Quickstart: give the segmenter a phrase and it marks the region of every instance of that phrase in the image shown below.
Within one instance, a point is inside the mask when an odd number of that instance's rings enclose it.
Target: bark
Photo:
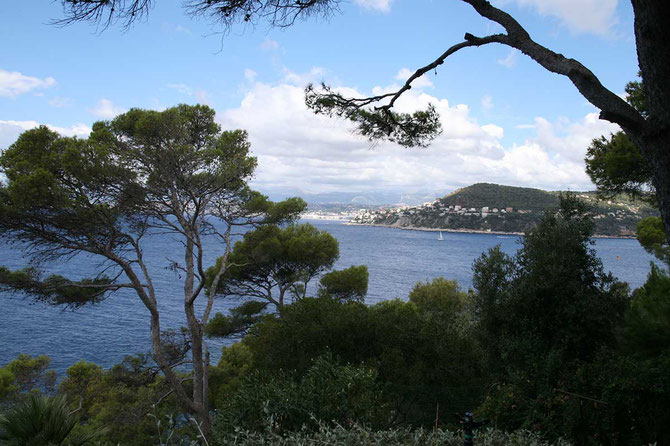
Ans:
[[[647,116],[642,115],[623,99],[603,86],[595,74],[578,61],[564,56],[549,49],[534,41],[526,30],[509,14],[495,7],[488,0],[460,0],[472,6],[479,15],[497,23],[505,29],[506,34],[497,34],[485,37],[476,37],[466,32],[465,42],[453,46],[432,63],[417,70],[398,91],[375,97],[348,100],[351,105],[360,107],[391,98],[389,104],[380,108],[390,108],[398,97],[411,88],[411,83],[431,69],[443,63],[446,58],[460,49],[492,43],[499,43],[519,50],[549,71],[568,77],[582,95],[592,104],[601,110],[600,118],[618,124],[638,147],[647,161],[651,169],[667,240],[670,245],[670,28],[666,22],[670,14],[670,1],[652,0],[632,0],[635,17],[635,32],[639,64],[649,108]]]
[[[138,260],[148,285],[148,293],[139,278],[128,262],[127,262],[110,252],[105,254],[108,258],[118,264],[122,269],[133,285],[138,296],[150,313],[150,329],[152,348],[157,364],[164,373],[180,404],[185,410],[189,411],[193,410],[193,403],[188,397],[180,381],[168,363],[164,355],[161,340],[160,319],[155,295],[153,287],[145,265],[142,260],[140,252],[138,250]]]
[[[566,58],[534,42],[517,21],[506,13],[494,7],[487,0],[462,0],[471,5],[480,15],[498,23],[506,29],[509,39],[503,43],[520,50],[548,70],[568,77],[586,99],[601,110],[601,118],[620,125],[625,132],[638,147],[650,166],[652,173],[667,241],[670,243],[670,28],[666,20],[670,17],[670,2],[659,0],[632,0],[635,18],[634,24],[639,65],[649,109],[648,114],[645,118],[619,97],[604,87],[593,73],[576,60]]]
[[[505,39],[498,40],[498,42],[519,50],[531,58],[547,70],[568,77],[587,100],[602,111],[601,118],[632,129],[639,129],[644,121],[643,117],[623,99],[603,86],[597,77],[579,61],[566,57],[547,48],[532,40],[528,32],[509,14],[493,6],[486,0],[462,0],[472,6],[481,16],[497,23],[504,27],[507,32]],[[466,34],[466,39],[470,36]]]
[[[195,298],[194,291],[195,266],[193,257],[194,251],[194,245],[192,237],[187,233],[186,247],[185,252],[186,276],[184,284],[184,306],[186,317],[191,339],[191,351],[193,362],[193,385],[192,408],[204,436],[208,441],[211,437],[212,429],[210,417],[204,395],[207,371],[205,370],[203,358],[203,335],[204,331],[202,326],[196,315],[194,305]],[[185,225],[184,229],[188,231],[188,227]]]
[[[645,125],[641,131],[624,128],[624,130],[636,144],[649,164],[653,174],[653,182],[656,192],[667,241],[670,245],[670,28],[667,21],[670,16],[670,2],[662,0],[632,0],[635,18],[634,24],[639,65],[649,109]]]

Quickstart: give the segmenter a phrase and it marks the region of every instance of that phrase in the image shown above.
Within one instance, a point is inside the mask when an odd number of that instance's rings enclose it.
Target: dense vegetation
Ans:
[[[73,364],[58,384],[47,357],[22,356],[0,368],[0,438],[9,445],[76,444],[360,444],[409,444],[454,443],[467,429],[452,414],[475,410],[476,416],[490,419],[495,429],[479,433],[481,444],[590,444],[634,445],[670,443],[670,273],[666,270],[670,256],[663,224],[656,216],[637,223],[638,241],[664,265],[653,267],[645,286],[633,291],[606,272],[591,246],[599,211],[573,194],[557,195],[557,207],[525,212],[506,212],[527,230],[518,252],[511,257],[494,247],[474,262],[473,290],[461,290],[456,282],[441,278],[416,284],[406,300],[388,300],[368,307],[364,302],[369,278],[365,265],[330,271],[340,253],[337,241],[325,231],[291,221],[305,205],[299,198],[273,204],[245,184],[255,167],[244,132],[221,132],[207,106],[181,106],[161,112],[132,110],[110,122],[97,123],[89,140],[63,138],[43,127],[25,132],[0,159],[8,183],[0,188],[0,231],[29,244],[35,261],[59,258],[83,251],[100,256],[121,268],[118,275],[75,281],[57,275],[42,279],[36,269],[13,271],[0,267],[0,286],[25,293],[39,302],[76,308],[101,299],[120,287],[132,288],[151,313],[152,352],[129,356],[108,371],[86,361]],[[186,326],[180,332],[160,331],[158,304],[142,254],[142,239],[154,229],[183,236],[185,262],[169,265],[184,274]],[[208,270],[202,262],[204,245],[199,236],[214,233],[220,236],[222,255]],[[240,339],[224,348],[218,365],[210,364],[204,335]],[[243,298],[241,306],[211,317],[216,297],[234,295]],[[501,200],[520,191],[488,185],[476,186],[490,200]],[[433,204],[409,215],[429,220],[438,211]],[[194,300],[203,294],[204,312],[196,318]],[[524,199],[538,207],[540,194],[530,191]],[[242,237],[233,246],[230,237],[239,226]],[[308,283],[320,280],[314,294],[308,294]],[[222,221],[224,232],[210,223],[214,217]]]
[[[152,355],[185,413],[194,414],[206,435],[212,430],[206,391],[209,356],[203,343],[203,331],[213,310],[220,280],[230,265],[226,259],[232,248],[231,236],[239,227],[252,228],[290,222],[305,208],[305,202],[296,198],[274,203],[247,185],[256,167],[256,159],[249,154],[250,146],[244,130],[224,131],[214,120],[214,110],[207,106],[182,104],[162,111],[133,109],[111,120],[94,123],[88,139],[64,137],[44,126],[25,131],[0,157],[0,170],[7,178],[0,186],[0,233],[10,241],[21,241],[32,266],[15,272],[0,266],[0,288],[26,293],[38,301],[75,308],[100,301],[119,289],[132,290],[137,304],[148,311],[147,323],[151,329]],[[182,244],[180,258],[166,260],[164,266],[182,274],[186,336],[190,350],[184,352],[193,368],[195,384],[188,387],[173,369],[187,358],[172,356],[162,343],[160,297],[154,285],[155,274],[143,254],[147,238],[167,234],[176,237]],[[92,255],[93,277],[79,280],[62,276],[41,277],[39,268],[44,262],[70,258],[76,252]],[[205,274],[204,255],[213,250],[223,258]]]
[[[477,445],[539,444],[626,445],[665,444],[670,441],[670,306],[667,299],[670,277],[665,269],[655,266],[645,286],[631,293],[628,286],[605,273],[589,242],[594,227],[583,203],[569,196],[560,198],[560,208],[547,212],[541,222],[526,234],[520,251],[511,258],[495,247],[474,262],[474,290],[462,291],[457,283],[441,278],[415,285],[407,300],[391,300],[368,306],[362,300],[367,288],[367,270],[360,266],[323,275],[317,296],[301,296],[276,307],[277,312],[248,311],[243,339],[224,348],[220,363],[209,368],[209,405],[216,412],[210,444],[276,445],[331,444],[459,444],[462,434],[453,413],[476,409],[476,416],[490,419],[495,429],[478,433]],[[56,407],[65,403],[75,418],[62,444],[73,444],[81,438],[102,444],[201,444],[202,434],[192,415],[184,413],[151,355],[137,355],[108,370],[84,361],[70,367],[58,386]],[[5,407],[33,407],[36,403],[28,395],[54,393],[54,375],[48,371],[48,358],[23,356],[0,369],[0,394]],[[182,352],[184,334],[166,333],[163,337],[166,351]],[[651,233],[644,242],[652,248],[657,241]],[[178,376],[188,384],[190,373],[183,369]],[[308,231],[318,242],[323,236]],[[6,411],[5,420],[18,415]],[[39,408],[28,412],[41,417]]]
[[[543,211],[547,209],[558,205],[558,196],[540,189],[508,186],[488,183],[479,183],[460,189],[438,200],[447,206],[452,205],[458,205],[469,208],[471,207],[480,208],[486,206],[492,208],[496,207],[502,209],[509,207],[516,209],[525,209],[533,211]]]
[[[479,183],[459,190],[438,200],[431,205],[391,211],[384,209],[369,212],[354,219],[354,223],[387,225],[408,228],[428,228],[448,230],[464,230],[512,233],[523,233],[530,230],[539,223],[546,211],[558,206],[560,192],[549,192],[531,188],[524,188],[485,183]],[[578,196],[589,204],[588,212],[594,219],[595,226],[594,233],[600,236],[618,236],[631,237],[635,235],[637,223],[643,218],[659,215],[656,210],[643,201],[633,201],[628,196],[617,195],[613,198],[616,202],[600,200],[595,192],[580,192]],[[455,206],[461,206],[461,210],[454,210]],[[488,208],[487,213],[481,208]]]

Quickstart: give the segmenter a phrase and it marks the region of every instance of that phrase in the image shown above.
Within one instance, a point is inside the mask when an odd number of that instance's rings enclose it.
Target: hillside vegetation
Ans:
[[[454,205],[458,205],[469,208],[473,207],[478,209],[487,206],[491,208],[495,207],[502,208],[512,207],[516,209],[525,209],[533,211],[542,211],[548,208],[557,206],[559,202],[557,194],[552,193],[538,189],[499,185],[490,183],[478,183],[467,187],[459,189],[437,201],[447,206]]]
[[[512,233],[523,233],[535,226],[540,220],[545,212],[558,206],[560,192],[485,183],[479,183],[458,190],[444,197],[417,207],[380,208],[376,210],[365,210],[352,219],[352,223],[414,228]],[[603,236],[628,237],[634,236],[637,223],[641,218],[657,215],[657,211],[644,203],[621,199],[601,201],[594,192],[576,192],[577,197],[588,204],[590,208],[589,214],[594,221],[596,235]]]

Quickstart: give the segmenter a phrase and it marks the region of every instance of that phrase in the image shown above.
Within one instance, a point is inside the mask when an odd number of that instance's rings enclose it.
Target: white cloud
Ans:
[[[225,128],[243,128],[249,131],[253,152],[260,161],[254,185],[264,191],[284,191],[300,189],[302,193],[320,193],[336,191],[366,191],[425,187],[432,190],[444,189],[456,177],[461,163],[460,152],[468,152],[494,159],[500,158],[504,155],[500,141],[502,129],[493,125],[481,127],[469,116],[469,108],[463,105],[452,106],[446,101],[416,92],[403,96],[397,104],[400,111],[408,111],[434,103],[444,120],[444,132],[429,149],[407,150],[392,144],[383,143],[371,149],[368,141],[353,134],[349,122],[313,114],[305,105],[303,88],[286,84],[275,86],[258,83],[245,96],[240,107],[220,112],[217,117]],[[352,90],[348,90],[345,94],[358,94]]]
[[[279,194],[384,191],[444,191],[482,181],[550,189],[585,190],[593,187],[585,173],[583,159],[586,149],[594,137],[617,130],[616,126],[599,120],[594,112],[574,122],[565,118],[550,121],[541,117],[520,126],[528,130],[526,139],[503,145],[505,130],[494,122],[480,122],[474,118],[468,105],[451,103],[446,99],[427,94],[418,90],[410,90],[398,100],[397,107],[400,112],[414,111],[432,103],[442,118],[443,131],[427,149],[406,149],[390,143],[381,143],[373,148],[368,141],[352,132],[352,126],[348,121],[313,114],[305,105],[303,87],[285,81],[276,86],[251,81],[239,106],[219,111],[216,118],[225,129],[243,128],[249,132],[253,154],[258,157],[259,165],[253,185],[264,192]],[[33,121],[0,121],[0,147],[7,147],[23,130],[39,125]],[[67,128],[51,127],[64,134],[84,136],[91,130],[84,125],[80,124]],[[341,87],[336,90],[348,96],[361,96],[360,92],[350,88]],[[383,91],[391,87],[376,87],[375,92]]]
[[[550,122],[544,118],[540,117],[535,118],[536,141],[540,144],[547,150],[554,153],[558,153],[565,158],[575,162],[582,162],[586,153],[586,149],[590,144],[594,138],[616,132],[621,129],[616,125],[598,118],[598,113],[589,113],[581,120],[577,122],[572,122],[564,118],[559,119],[555,122]]]
[[[281,47],[277,41],[267,38],[260,45],[263,50],[277,50]]]
[[[252,82],[256,79],[257,73],[257,72],[251,69],[248,68],[244,70],[244,77],[248,82]]]
[[[566,189],[581,190],[594,188],[584,171],[584,152],[593,138],[616,130],[615,126],[598,119],[596,114],[590,114],[577,121],[562,119],[553,121],[538,117],[530,127],[531,135],[525,140],[506,146],[502,144],[504,129],[494,123],[480,124],[472,115],[469,107],[413,90],[402,96],[397,103],[398,111],[413,111],[432,103],[441,116],[443,131],[427,149],[406,149],[390,143],[382,143],[372,148],[367,140],[353,133],[351,124],[344,120],[315,115],[305,107],[303,88],[285,83],[276,86],[256,82],[249,89],[239,107],[219,111],[217,118],[224,128],[242,128],[248,130],[254,155],[258,157],[259,165],[254,186],[265,192],[284,193],[309,193],[417,190],[440,191],[484,181],[549,189]],[[338,88],[343,94],[361,96],[360,92],[347,88]],[[375,94],[386,90],[391,87],[375,87]]]
[[[59,108],[64,108],[69,107],[73,105],[73,101],[71,98],[63,97],[55,97],[50,100],[49,99],[49,103],[52,107]]]
[[[32,121],[0,120],[0,150],[7,148],[10,145],[15,142],[19,135],[25,131],[36,127],[40,125],[40,122]],[[92,129],[83,123],[79,123],[66,128],[67,127],[62,127],[46,124],[50,129],[59,133],[65,136],[73,136],[84,137],[88,136]]]
[[[181,84],[177,83],[178,84],[167,84],[167,87],[175,90],[181,94],[188,95],[190,95],[189,96],[193,94],[193,89],[189,86],[185,84]]]
[[[497,139],[501,139],[504,135],[504,129],[494,124],[487,124],[480,127],[484,130],[484,131],[493,137]]]
[[[296,73],[290,70],[289,70],[285,65],[282,69],[283,77],[283,81],[290,84],[298,86],[303,87],[307,84],[321,81],[324,76],[326,72],[324,68],[318,67],[312,67],[309,72],[303,73]]]
[[[96,116],[106,119],[111,119],[123,113],[127,110],[123,108],[115,105],[114,105],[112,101],[105,98],[101,98],[98,102],[93,108],[89,109],[89,112]]]
[[[583,33],[592,33],[604,36],[611,35],[612,27],[617,23],[616,10],[618,0],[515,0],[519,5],[535,9],[540,15],[556,17],[574,32]]]
[[[45,89],[51,87],[57,83],[53,77],[48,77],[41,79],[37,77],[27,76],[19,72],[12,72],[0,69],[0,96],[12,98],[36,89]]]
[[[485,111],[489,111],[494,108],[493,98],[489,95],[486,95],[482,97],[481,102],[482,107]]]
[[[423,75],[412,82],[412,88],[420,88],[433,87],[434,85],[432,81],[425,75]],[[395,79],[405,82],[410,76],[414,74],[414,71],[411,71],[409,68],[405,67],[399,71],[395,77]]]
[[[355,3],[364,8],[384,12],[389,12],[392,0],[354,0]]]
[[[167,87],[177,91],[180,94],[194,98],[197,103],[202,104],[210,104],[209,96],[207,91],[198,87],[192,87],[186,84],[177,83],[175,84],[167,84]]]
[[[510,49],[507,56],[506,57],[501,59],[497,59],[497,63],[504,66],[508,68],[511,68],[515,66],[518,60],[518,57],[520,53],[518,50],[514,49]]]

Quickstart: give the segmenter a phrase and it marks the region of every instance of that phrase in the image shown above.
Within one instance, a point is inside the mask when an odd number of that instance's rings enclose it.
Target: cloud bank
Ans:
[[[585,190],[594,188],[585,172],[583,159],[587,148],[593,138],[619,130],[615,125],[599,120],[596,113],[590,113],[575,122],[564,118],[551,121],[543,117],[517,125],[526,136],[516,141],[505,140],[505,129],[495,122],[481,122],[496,105],[491,96],[483,96],[480,104],[472,104],[481,112],[478,119],[468,105],[452,103],[418,88],[409,91],[397,101],[398,111],[410,112],[433,104],[440,115],[443,131],[427,149],[407,149],[386,142],[375,145],[354,133],[349,121],[313,114],[304,103],[304,83],[322,75],[324,69],[314,68],[302,74],[285,70],[282,80],[275,85],[256,81],[255,71],[247,69],[245,73],[244,96],[239,106],[217,110],[217,119],[225,129],[243,128],[249,132],[253,153],[260,163],[253,184],[258,190],[275,195],[314,194],[336,192],[427,192],[442,193],[477,182],[488,182],[551,189]],[[21,132],[39,125],[37,121],[0,120],[0,150],[12,144]],[[89,112],[98,117],[109,119],[126,110],[103,98]],[[69,127],[48,126],[64,135],[85,137],[91,130],[86,124],[76,124]],[[184,84],[171,84],[170,88],[196,98],[200,91]],[[339,87],[339,91],[348,96],[364,96],[353,88]],[[398,88],[392,85],[375,87],[374,94]],[[398,72],[398,80],[406,79],[409,69]],[[432,86],[427,78],[421,86],[428,89]]]
[[[305,106],[303,88],[285,83],[274,85],[255,83],[246,94],[239,107],[217,112],[217,118],[225,129],[241,128],[248,130],[254,155],[258,157],[259,165],[254,185],[262,191],[309,194],[335,192],[394,191],[431,191],[440,192],[482,181],[550,189],[592,190],[593,186],[585,173],[583,160],[587,147],[593,138],[617,130],[616,126],[598,119],[594,112],[575,123],[563,118],[553,123],[539,116],[532,124],[525,125],[530,135],[524,140],[507,147],[503,146],[504,129],[494,123],[479,123],[467,105],[450,103],[445,99],[432,96],[420,91],[410,91],[397,102],[399,111],[412,111],[433,103],[441,116],[443,130],[430,147],[423,149],[405,149],[386,142],[372,147],[368,141],[353,133],[351,125],[347,121],[315,115]],[[341,88],[346,95],[362,95],[352,89]],[[484,108],[490,103],[484,98]]]

